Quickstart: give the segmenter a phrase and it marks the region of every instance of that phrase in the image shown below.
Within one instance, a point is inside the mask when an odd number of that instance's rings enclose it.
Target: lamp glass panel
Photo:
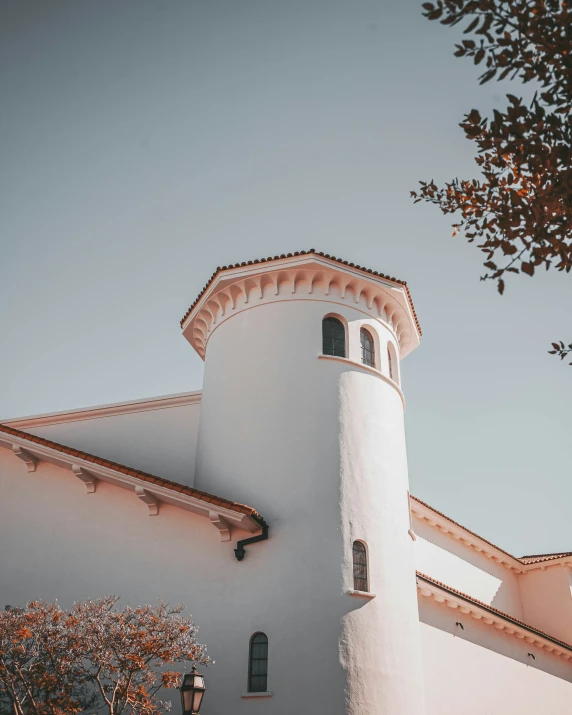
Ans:
[[[193,690],[183,690],[183,697],[184,709],[186,713],[190,713],[192,711],[193,701]]]
[[[194,694],[193,712],[198,712],[204,695],[204,691],[196,691]]]

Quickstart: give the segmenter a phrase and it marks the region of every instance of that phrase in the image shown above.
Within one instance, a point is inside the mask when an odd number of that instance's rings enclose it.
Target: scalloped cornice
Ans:
[[[247,264],[226,269],[216,274],[182,322],[183,334],[203,359],[209,338],[216,328],[234,314],[264,304],[294,300],[317,300],[333,304],[350,305],[370,317],[382,322],[393,332],[400,347],[400,357],[404,357],[418,345],[421,336],[407,288],[404,284],[313,253],[301,253],[266,262]]]

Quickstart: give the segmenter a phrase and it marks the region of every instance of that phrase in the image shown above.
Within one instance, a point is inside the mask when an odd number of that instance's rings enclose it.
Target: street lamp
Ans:
[[[192,667],[192,672],[185,675],[180,689],[183,715],[199,715],[200,708],[206,688],[205,686],[204,677],[196,672],[196,666],[194,663]]]

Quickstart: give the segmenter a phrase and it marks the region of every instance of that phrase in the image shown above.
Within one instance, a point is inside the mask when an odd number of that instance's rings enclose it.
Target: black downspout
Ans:
[[[243,546],[269,539],[269,526],[262,517],[253,514],[252,518],[260,524],[262,528],[262,534],[246,539],[237,542],[237,548],[234,550],[235,556],[238,561],[242,561],[246,552]]]

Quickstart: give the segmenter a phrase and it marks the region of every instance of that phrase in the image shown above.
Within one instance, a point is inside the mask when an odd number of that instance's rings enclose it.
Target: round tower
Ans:
[[[181,322],[185,336],[205,361],[205,369],[194,487],[255,506],[270,525],[270,541],[251,546],[238,569],[250,569],[258,609],[263,608],[269,634],[271,665],[275,680],[296,673],[296,688],[303,706],[294,708],[297,712],[336,715],[423,715],[424,709],[413,542],[410,533],[407,464],[399,361],[419,344],[420,330],[406,283],[311,250],[219,269]],[[264,713],[282,715],[293,711],[291,699],[270,698]]]

